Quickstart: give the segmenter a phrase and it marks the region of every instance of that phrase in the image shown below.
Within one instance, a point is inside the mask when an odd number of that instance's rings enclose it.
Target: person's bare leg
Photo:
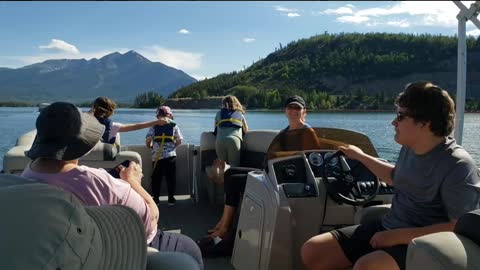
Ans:
[[[302,246],[301,255],[302,261],[306,267],[306,269],[312,270],[339,269],[344,269],[352,265],[352,264],[345,255],[341,247],[335,237],[330,233],[324,233],[311,238]]]
[[[224,218],[225,218],[225,214],[226,210],[225,211],[225,206],[224,204],[224,209],[222,213],[222,216],[218,223],[217,223],[213,229],[209,229],[207,232],[209,233],[207,234],[210,234],[216,231],[222,226]],[[225,200],[225,194],[224,196],[224,202]]]
[[[218,229],[209,236],[213,237],[217,237],[215,236],[221,237],[227,232],[231,225],[236,209],[236,207],[225,205],[222,219],[222,223]]]
[[[398,270],[400,269],[394,258],[384,251],[379,250],[368,254],[360,258],[354,265],[353,270],[381,270],[385,269],[394,270]]]
[[[224,215],[222,212],[222,216],[218,223],[217,223],[213,229],[208,230],[209,235],[210,234],[216,231],[222,226],[224,217]],[[225,211],[226,210],[222,211],[225,212]]]

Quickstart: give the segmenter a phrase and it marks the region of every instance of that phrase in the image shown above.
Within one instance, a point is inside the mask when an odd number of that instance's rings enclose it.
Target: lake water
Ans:
[[[393,139],[394,131],[390,121],[395,117],[394,113],[337,113],[309,112],[306,119],[312,126],[351,129],[365,134],[370,137],[380,157],[395,163],[400,147]],[[3,156],[10,148],[14,146],[18,137],[35,128],[35,121],[38,115],[37,107],[19,108],[8,108],[2,107],[0,111],[0,169],[3,168]],[[174,110],[175,120],[178,124],[184,137],[184,143],[199,145],[200,136],[203,131],[212,131],[216,110]],[[480,114],[466,114],[464,124],[463,145],[476,161],[480,167],[480,147],[478,143],[480,135]],[[288,123],[283,112],[248,111],[246,117],[250,129],[283,129]],[[117,109],[113,117],[114,122],[131,123],[149,121],[155,118],[155,109]],[[122,133],[121,140],[123,145],[136,144],[144,144],[144,140],[147,129],[137,131]],[[83,112],[88,110],[84,107]]]

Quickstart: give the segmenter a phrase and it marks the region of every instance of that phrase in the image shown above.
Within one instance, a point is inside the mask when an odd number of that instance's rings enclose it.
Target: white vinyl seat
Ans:
[[[116,145],[107,144],[100,142],[86,155],[79,160],[79,164],[97,168],[107,168],[105,169],[113,168],[119,164],[126,160],[130,160],[142,165],[141,155],[133,151],[119,151],[120,139],[120,134],[117,135]],[[16,146],[12,148],[5,154],[3,162],[3,169],[5,173],[17,174],[21,174],[24,169],[31,160],[26,156],[26,152],[31,148],[36,135],[36,128],[23,135],[17,140]]]

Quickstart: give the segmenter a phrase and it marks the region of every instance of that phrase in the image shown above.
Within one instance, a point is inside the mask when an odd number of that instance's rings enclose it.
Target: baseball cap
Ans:
[[[138,214],[133,210],[127,207],[119,205],[111,206],[85,206],[72,194],[52,185],[33,181],[17,184],[11,184],[15,181],[3,181],[6,175],[1,175],[0,180],[0,212],[1,216],[0,227],[0,249],[2,253],[1,268],[6,269],[85,270],[89,269],[118,270],[145,269],[147,246],[144,226]]]
[[[45,158],[57,160],[73,160],[81,157],[88,153],[100,140],[104,132],[105,126],[99,123],[95,117],[89,114],[81,112],[75,105],[65,102],[55,102],[43,109],[40,113],[36,121],[36,125],[37,133],[31,148],[26,154],[32,159],[40,158]]]
[[[158,106],[157,112],[157,116],[169,116],[173,117],[173,113],[170,107],[168,106],[160,106],[159,108]]]
[[[303,98],[297,95],[295,95],[287,98],[285,102],[284,107],[286,107],[290,104],[295,104],[301,107],[302,109],[305,108],[305,102]]]

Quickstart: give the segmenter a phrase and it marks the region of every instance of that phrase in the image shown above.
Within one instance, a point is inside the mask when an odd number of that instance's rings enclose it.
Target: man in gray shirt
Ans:
[[[396,166],[386,163],[364,153],[359,148],[352,145],[338,148],[349,158],[359,160],[379,178],[383,181],[395,187],[391,210],[380,220],[369,223],[347,227],[312,237],[302,246],[302,260],[308,269],[343,269],[353,265],[355,269],[405,269],[408,243],[414,238],[433,233],[453,230],[457,220],[462,214],[480,208],[480,173],[470,155],[449,136],[453,129],[454,119],[454,102],[446,91],[431,83],[421,81],[407,85],[406,89],[398,96],[395,103],[397,107],[397,117],[391,122],[395,129],[395,141],[402,146]]]

